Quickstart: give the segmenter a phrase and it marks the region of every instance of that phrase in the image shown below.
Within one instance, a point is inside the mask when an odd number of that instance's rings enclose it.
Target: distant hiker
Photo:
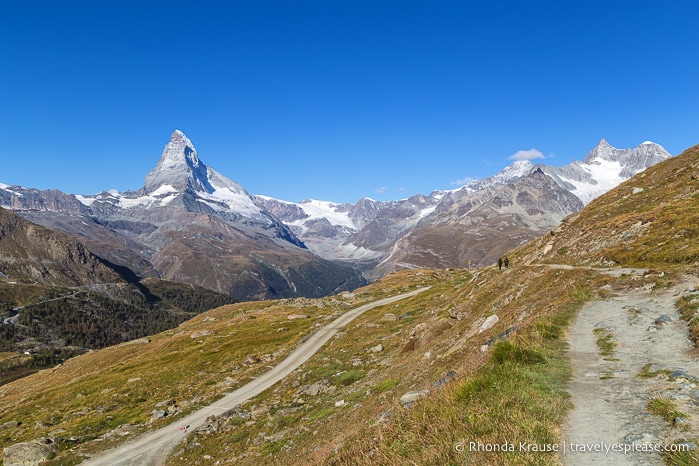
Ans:
[[[503,259],[501,258],[499,258],[497,264],[498,262],[498,267],[500,271],[502,268],[503,263]]]
[[[505,267],[506,269],[509,268],[509,258],[505,257],[504,262]]]

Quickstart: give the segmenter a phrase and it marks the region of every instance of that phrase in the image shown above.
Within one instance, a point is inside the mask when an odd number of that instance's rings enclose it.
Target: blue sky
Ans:
[[[296,202],[306,198],[353,202],[365,196],[385,200],[456,187],[457,181],[489,176],[503,168],[518,151],[538,150],[546,164],[562,165],[585,156],[604,136],[614,147],[634,147],[647,139],[660,143],[674,155],[699,142],[699,28],[699,1],[396,1],[271,0],[219,1],[90,1],[0,0],[0,138],[3,150],[0,182],[83,194],[140,188],[147,172],[154,167],[173,129],[180,129],[195,143],[201,160],[253,192]]]

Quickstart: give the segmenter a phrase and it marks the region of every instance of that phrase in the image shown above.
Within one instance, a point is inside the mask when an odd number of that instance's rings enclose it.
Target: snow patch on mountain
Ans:
[[[612,161],[603,159],[599,159],[594,162],[580,165],[580,167],[590,175],[592,182],[578,181],[574,179],[566,179],[561,177],[575,187],[571,192],[579,198],[584,204],[588,204],[592,200],[619,185],[626,179],[620,175],[622,168],[620,161]]]
[[[18,186],[10,186],[3,183],[0,183],[0,189],[4,190],[16,196],[21,197],[23,196],[23,194],[11,188],[15,188]]]
[[[342,209],[342,204],[326,201],[309,199],[297,204],[309,218],[308,219],[312,220],[324,218],[328,220],[332,225],[345,227],[354,231],[359,230],[350,217],[348,208]],[[296,220],[293,224],[302,224],[303,220]]]
[[[93,196],[75,195],[75,198],[84,205],[90,208],[95,201],[96,199],[97,198]]]

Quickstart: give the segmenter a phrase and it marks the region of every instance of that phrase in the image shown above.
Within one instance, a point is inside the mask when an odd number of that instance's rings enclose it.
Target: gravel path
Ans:
[[[663,465],[660,454],[648,449],[687,439],[690,448],[699,436],[699,360],[688,337],[687,325],[680,319],[674,302],[684,293],[693,293],[696,277],[685,277],[683,281],[669,289],[657,291],[632,291],[620,296],[589,303],[580,311],[570,330],[569,337],[570,348],[569,353],[574,373],[569,392],[575,407],[564,427],[565,452],[561,458],[564,465]],[[672,399],[681,411],[690,415],[687,423],[674,426],[646,410],[649,400],[659,396]],[[596,341],[602,333],[609,333],[616,345],[612,356],[602,356]],[[639,372],[648,364],[654,364],[649,369],[657,375],[650,377],[638,377]]]
[[[211,405],[198,410],[177,421],[176,425],[170,425],[146,434],[82,463],[84,465],[124,466],[129,465],[140,466],[163,465],[167,457],[188,434],[180,428],[187,425],[191,431],[202,425],[210,415],[219,415],[257,395],[281,380],[315,354],[336,332],[365,311],[410,297],[429,289],[425,287],[406,293],[368,303],[347,312],[314,333],[285,359],[275,367],[251,382],[230,393]]]

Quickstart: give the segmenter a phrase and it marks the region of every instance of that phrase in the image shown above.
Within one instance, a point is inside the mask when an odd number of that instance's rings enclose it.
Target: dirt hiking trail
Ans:
[[[409,292],[371,302],[348,311],[315,332],[303,343],[296,348],[289,356],[272,369],[251,382],[232,392],[210,405],[195,411],[172,424],[145,434],[120,446],[97,455],[80,464],[94,466],[154,466],[164,464],[168,456],[186,436],[190,432],[203,424],[209,416],[216,416],[254,397],[285,377],[311,357],[338,331],[359,315],[371,309],[414,296],[430,288],[429,286]],[[190,429],[182,429],[186,425]]]
[[[574,407],[564,428],[565,451],[561,456],[563,465],[664,465],[660,452],[649,449],[681,442],[684,448],[695,448],[699,433],[699,358],[689,338],[686,322],[680,320],[675,301],[685,294],[696,293],[697,277],[683,276],[673,287],[660,290],[635,290],[603,300],[590,302],[583,307],[569,330],[569,355],[574,371],[569,390]],[[647,406],[650,400],[659,397],[673,401],[680,412],[687,414],[687,418],[666,420],[650,413]],[[616,344],[610,355],[602,355],[597,340],[605,335]],[[645,378],[638,376],[644,369]]]

